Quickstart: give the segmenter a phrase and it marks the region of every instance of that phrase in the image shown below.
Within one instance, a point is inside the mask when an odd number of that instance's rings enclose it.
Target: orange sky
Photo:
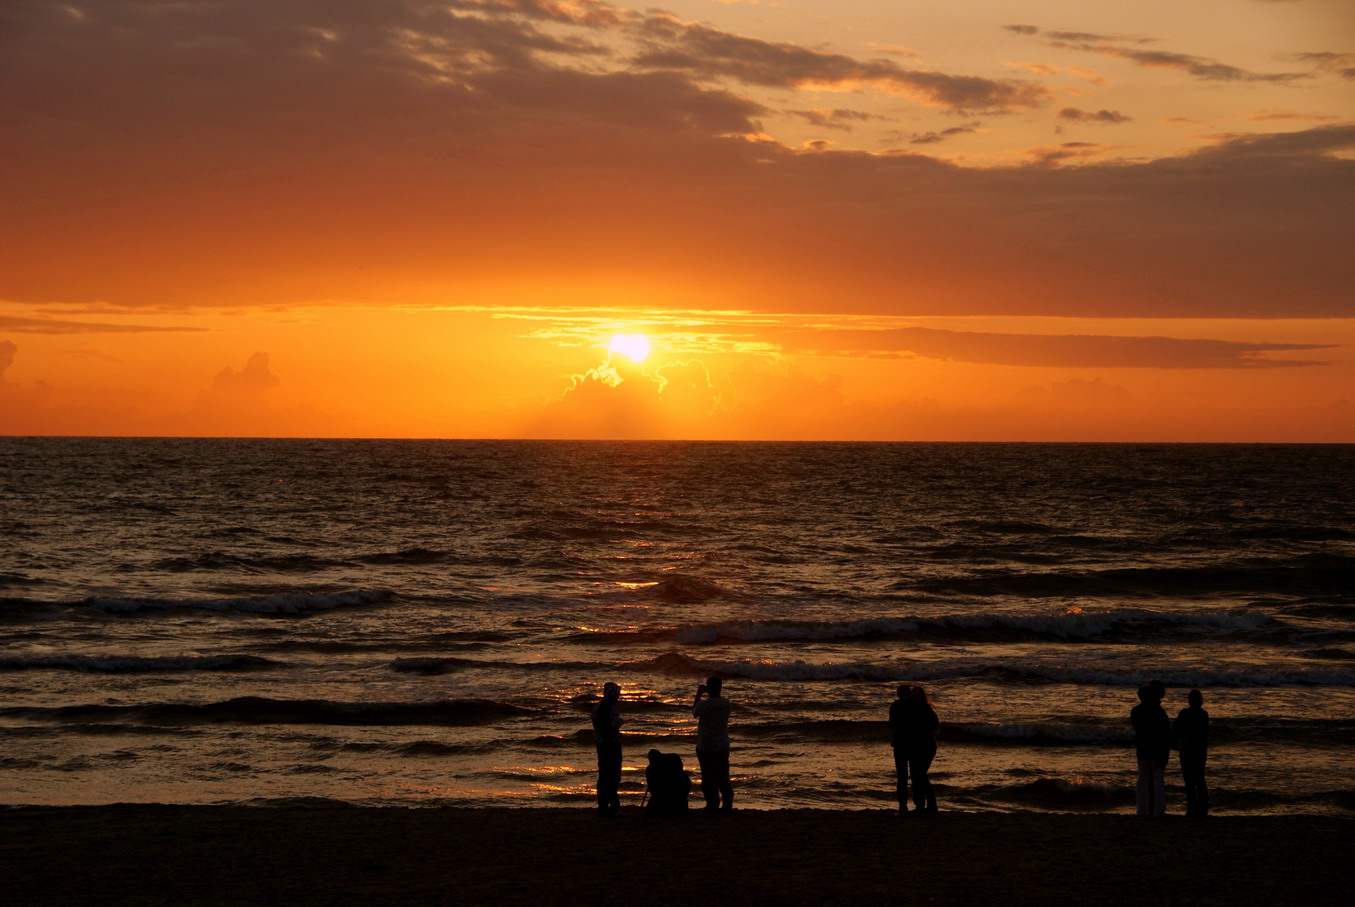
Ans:
[[[1109,0],[1095,5],[1052,0],[673,2],[662,11],[581,0],[213,3],[9,1],[0,17],[0,369],[0,434],[956,440],[1355,441],[1355,8],[1346,0]],[[614,334],[645,333],[653,350],[638,364],[607,350]]]

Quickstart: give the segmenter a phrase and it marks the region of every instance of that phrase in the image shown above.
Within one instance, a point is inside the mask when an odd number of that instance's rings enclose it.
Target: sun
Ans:
[[[635,334],[617,334],[613,336],[608,347],[611,352],[618,353],[625,356],[635,363],[642,362],[648,355],[650,351],[650,340],[643,334],[637,333]]]

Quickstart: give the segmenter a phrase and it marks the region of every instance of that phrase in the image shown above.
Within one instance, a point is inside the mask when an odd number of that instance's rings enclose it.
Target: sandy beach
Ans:
[[[1348,855],[1355,840],[1355,820],[1320,817],[1215,817],[1199,824],[1177,817],[1149,821],[1129,816],[947,813],[906,818],[887,811],[749,811],[661,820],[631,812],[607,821],[584,809],[412,809],[120,806],[84,808],[9,808],[0,813],[0,851],[8,904],[447,903],[864,903],[887,900],[906,903],[1293,904],[1347,903],[1355,873]]]

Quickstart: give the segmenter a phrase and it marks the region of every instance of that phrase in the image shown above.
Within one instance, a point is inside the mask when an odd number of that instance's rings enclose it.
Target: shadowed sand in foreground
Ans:
[[[695,904],[728,900],[749,903],[852,903],[857,902],[1050,904],[1345,904],[1355,880],[1355,820],[1325,817],[1214,817],[1199,823],[1176,817],[1148,820],[1129,816],[947,813],[901,817],[888,811],[751,811],[656,820],[628,810],[619,819],[599,819],[591,809],[412,809],[116,806],[0,809],[0,871],[8,904],[91,903],[466,903]]]

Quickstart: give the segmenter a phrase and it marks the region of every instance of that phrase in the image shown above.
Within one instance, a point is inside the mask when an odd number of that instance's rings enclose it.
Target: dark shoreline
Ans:
[[[947,813],[902,817],[889,810],[750,810],[717,817],[696,812],[679,819],[650,819],[628,806],[622,819],[602,820],[585,808],[389,808],[113,805],[100,807],[0,807],[0,868],[6,904],[477,903],[568,904],[838,903],[1167,904],[1346,904],[1355,881],[1355,819],[1320,816],[1220,816],[1197,822],[1174,816],[1152,820],[1123,815]]]

